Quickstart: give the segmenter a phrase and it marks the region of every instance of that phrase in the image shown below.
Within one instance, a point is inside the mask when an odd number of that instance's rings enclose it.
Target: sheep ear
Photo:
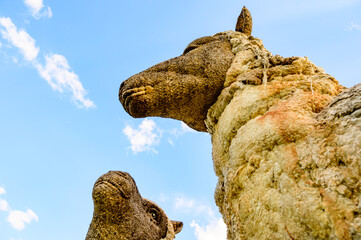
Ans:
[[[179,221],[175,221],[171,220],[171,222],[173,225],[174,230],[175,234],[177,234],[181,231],[183,227],[183,223]]]
[[[252,31],[252,18],[250,13],[248,9],[244,6],[238,18],[235,30],[243,33],[247,35],[251,35]]]

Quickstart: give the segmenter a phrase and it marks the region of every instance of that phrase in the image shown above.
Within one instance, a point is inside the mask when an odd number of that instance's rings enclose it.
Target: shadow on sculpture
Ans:
[[[212,136],[212,155],[215,172],[218,177],[218,182],[215,192],[215,199],[228,229],[228,239],[361,239],[361,83],[349,89],[342,86],[321,68],[315,65],[305,57],[284,57],[274,55],[264,48],[262,41],[251,35],[252,21],[248,10],[244,7],[236,25],[236,31],[228,31],[197,39],[189,44],[182,55],[156,65],[129,78],[120,85],[119,99],[126,111],[133,117],[159,116],[181,120],[195,130],[209,132]]]
[[[170,240],[175,238],[175,234],[179,233],[183,226],[183,222],[171,221],[160,207],[151,201],[141,197],[134,180],[128,173],[119,171],[111,171],[101,176],[95,183],[93,190],[94,212],[93,217],[85,240]]]

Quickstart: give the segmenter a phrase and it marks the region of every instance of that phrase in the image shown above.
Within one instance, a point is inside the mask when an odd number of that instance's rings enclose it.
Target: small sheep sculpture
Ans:
[[[175,234],[179,233],[183,226],[183,222],[173,221],[169,220],[167,216],[161,208],[153,202],[141,197],[134,180],[128,173],[119,171],[111,171],[101,176],[95,183],[93,190],[94,212],[93,217],[85,240],[170,240],[175,238]]]
[[[159,116],[181,120],[195,130],[209,132],[212,136],[212,155],[215,172],[218,177],[218,182],[215,192],[215,200],[227,226],[229,239],[361,239],[361,83],[349,89],[342,86],[321,68],[316,66],[305,57],[284,57],[273,55],[265,49],[261,40],[251,36],[252,22],[248,9],[243,8],[235,31],[228,31],[197,39],[190,43],[181,56],[167,60],[129,78],[120,85],[119,98],[125,110],[133,117]]]

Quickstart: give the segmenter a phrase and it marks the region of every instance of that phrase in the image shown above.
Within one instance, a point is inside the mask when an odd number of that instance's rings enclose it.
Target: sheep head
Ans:
[[[175,234],[181,231],[183,223],[176,221],[171,221],[160,207],[151,201],[141,197],[134,180],[128,173],[117,171],[110,171],[99,178],[94,185],[93,191],[94,211],[93,218],[89,228],[86,240],[111,240],[115,239],[124,240],[170,240],[175,238]]]
[[[181,120],[193,129],[200,131],[207,131],[204,121],[206,118],[207,112],[211,105],[215,102],[223,87],[227,72],[232,63],[234,56],[229,38],[224,34],[217,34],[213,36],[203,37],[195,40],[188,45],[181,56],[166,61],[158,64],[125,80],[120,86],[119,95],[119,99],[126,111],[132,116],[136,118],[141,118],[151,116],[156,116],[176,119]],[[248,10],[244,7],[237,23],[237,31],[243,31],[246,35],[250,35],[252,27],[252,22]]]

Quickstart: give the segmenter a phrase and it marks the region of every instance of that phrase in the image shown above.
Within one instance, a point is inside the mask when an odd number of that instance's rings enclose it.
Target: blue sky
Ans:
[[[172,0],[108,1],[86,0],[71,1],[33,0],[0,0],[0,240],[69,240],[84,239],[92,216],[93,207],[91,193],[94,182],[101,175],[110,170],[128,171],[135,179],[142,195],[158,203],[172,219],[184,221],[184,228],[177,238],[202,240],[225,239],[225,228],[212,198],[216,180],[212,165],[210,135],[192,131],[179,121],[158,118],[134,119],[127,115],[118,101],[118,89],[121,82],[130,76],[164,60],[180,55],[188,43],[196,38],[232,29],[243,5],[248,7],[253,17],[253,36],[263,39],[265,47],[273,53],[285,56],[305,56],[339,80],[342,85],[349,87],[361,82],[361,0],[271,1],[264,0],[242,1],[189,0],[177,1]]]

